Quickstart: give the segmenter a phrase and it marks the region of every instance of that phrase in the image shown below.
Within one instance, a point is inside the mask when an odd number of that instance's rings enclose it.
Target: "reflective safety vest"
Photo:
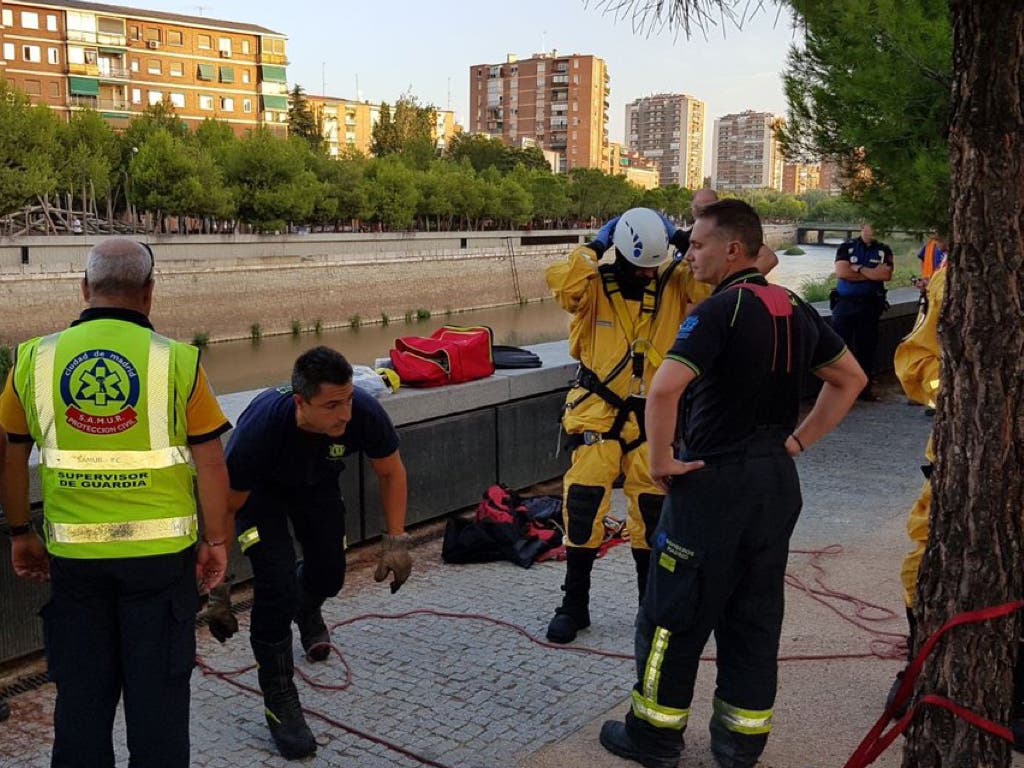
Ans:
[[[197,539],[196,507],[185,419],[186,406],[198,373],[198,349],[161,336],[132,322],[99,318],[19,345],[14,376],[15,387],[26,413],[30,433],[39,449],[47,549],[54,556],[81,559],[127,558],[174,553],[191,546]]]

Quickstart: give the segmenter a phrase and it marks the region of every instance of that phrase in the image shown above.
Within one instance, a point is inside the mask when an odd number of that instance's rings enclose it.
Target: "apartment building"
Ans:
[[[353,148],[366,155],[371,153],[373,128],[377,125],[380,119],[381,104],[329,96],[307,94],[306,98],[321,127],[329,154],[336,157],[346,148]],[[435,123],[432,128],[432,137],[438,150],[443,152],[461,127],[456,124],[453,111],[436,109]]]
[[[767,112],[748,111],[724,116],[715,120],[713,132],[712,171],[712,185],[719,190],[782,189],[783,158],[776,132],[783,122],[782,118]]]
[[[631,151],[618,142],[609,142],[606,149],[606,157],[605,172],[614,175],[623,175],[631,183],[643,189],[652,189],[660,186],[660,172],[658,166],[648,160],[639,153]]]
[[[95,109],[115,127],[122,127],[151,104],[169,102],[180,117],[194,125],[209,117],[229,123],[239,133],[263,124],[281,135],[287,131],[286,36],[256,25],[118,6],[69,0],[61,2],[0,2],[0,39],[4,67],[0,72],[14,87],[27,93],[34,103],[43,104],[66,116],[78,109]]]
[[[576,168],[600,168],[604,166],[607,138],[609,79],[605,61],[592,55],[559,55],[556,50],[521,60],[510,54],[504,64],[481,64],[470,67],[469,131],[502,138],[508,146],[520,146],[523,138],[534,140],[539,147],[559,154],[559,172],[567,172]]]
[[[816,190],[821,188],[821,163],[785,162],[783,168],[782,191],[788,194],[799,195],[809,190]]]
[[[625,106],[625,128],[627,149],[658,165],[661,186],[677,185],[693,190],[702,188],[704,178],[705,116],[706,106],[704,102],[686,94],[659,94],[637,99]]]

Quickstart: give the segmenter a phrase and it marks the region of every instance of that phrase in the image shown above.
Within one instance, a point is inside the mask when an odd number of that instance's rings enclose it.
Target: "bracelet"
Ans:
[[[32,527],[30,523],[24,523],[26,524],[14,525],[8,525],[8,532],[11,537],[24,535],[33,531]]]
[[[203,542],[206,546],[211,547],[223,546],[227,542],[223,538],[222,540],[212,541],[204,538]]]
[[[790,437],[792,437],[797,443],[801,453],[806,451],[805,447],[802,442],[799,438],[795,433],[791,433]]]

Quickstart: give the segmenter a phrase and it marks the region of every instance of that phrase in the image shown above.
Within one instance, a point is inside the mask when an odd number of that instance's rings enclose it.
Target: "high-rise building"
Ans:
[[[561,55],[554,51],[522,60],[510,54],[504,64],[481,64],[470,67],[469,131],[503,138],[508,146],[520,146],[522,138],[532,139],[543,149],[559,152],[559,170],[565,172],[577,168],[600,168],[604,163],[604,148],[607,142],[608,75],[604,60],[591,55]]]
[[[771,189],[782,190],[783,159],[777,133],[783,122],[782,118],[767,112],[757,112],[749,110],[738,114],[727,115],[715,120],[713,134],[712,167],[712,184],[715,189],[726,190]]]
[[[0,41],[4,66],[0,72],[13,87],[26,93],[34,103],[45,105],[66,117],[79,108],[95,109],[115,127],[124,127],[130,118],[143,112],[147,106],[162,102],[170,103],[181,118],[194,124],[211,117],[230,124],[238,133],[265,124],[278,133],[287,132],[286,37],[281,33],[251,24],[72,0],[0,2]]]
[[[380,119],[381,104],[320,95],[306,95],[307,100],[321,127],[329,154],[336,157],[345,147],[353,148],[364,154],[370,154],[373,139],[372,132]],[[432,134],[436,147],[442,151],[446,149],[459,128],[456,124],[453,111],[437,109]]]
[[[691,96],[682,94],[660,94],[637,99],[625,106],[625,122],[626,142],[629,150],[638,154],[657,165],[660,173],[660,185],[665,186],[673,184],[693,190],[702,187],[704,176],[704,157],[705,103]]]

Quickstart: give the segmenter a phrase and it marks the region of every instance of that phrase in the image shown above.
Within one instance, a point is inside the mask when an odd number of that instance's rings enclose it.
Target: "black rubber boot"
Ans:
[[[652,744],[635,734],[631,734],[625,723],[615,720],[609,720],[603,724],[599,737],[600,743],[610,752],[627,760],[631,760],[649,768],[677,768],[682,748],[682,740],[678,736],[678,744]]]
[[[10,709],[8,704],[4,700],[0,699],[0,722],[6,721],[10,715]]]
[[[258,666],[258,681],[264,696],[266,720],[272,736],[280,754],[287,759],[300,759],[316,754],[316,744],[313,735],[305,721],[297,691],[293,681],[294,671],[291,636],[283,640],[273,643],[264,643],[253,639],[252,644]]]
[[[642,604],[646,590],[646,587],[650,564],[651,551],[647,549],[632,548],[631,552],[635,563],[637,576],[638,594],[638,602]]]
[[[551,643],[566,644],[575,640],[579,631],[590,626],[589,597],[591,574],[598,550],[589,548],[567,547],[566,554],[566,577],[562,588],[565,593],[562,604],[556,611],[548,626],[546,637]]]
[[[711,735],[711,750],[717,766],[721,768],[754,768],[767,742],[768,733],[752,735],[740,734],[729,730],[716,718],[712,718],[709,728]]]
[[[314,662],[324,661],[330,655],[330,635],[323,618],[321,609],[324,599],[309,595],[303,587],[300,573],[298,589],[298,602],[295,619],[296,624],[299,630],[301,645],[308,659]]]

